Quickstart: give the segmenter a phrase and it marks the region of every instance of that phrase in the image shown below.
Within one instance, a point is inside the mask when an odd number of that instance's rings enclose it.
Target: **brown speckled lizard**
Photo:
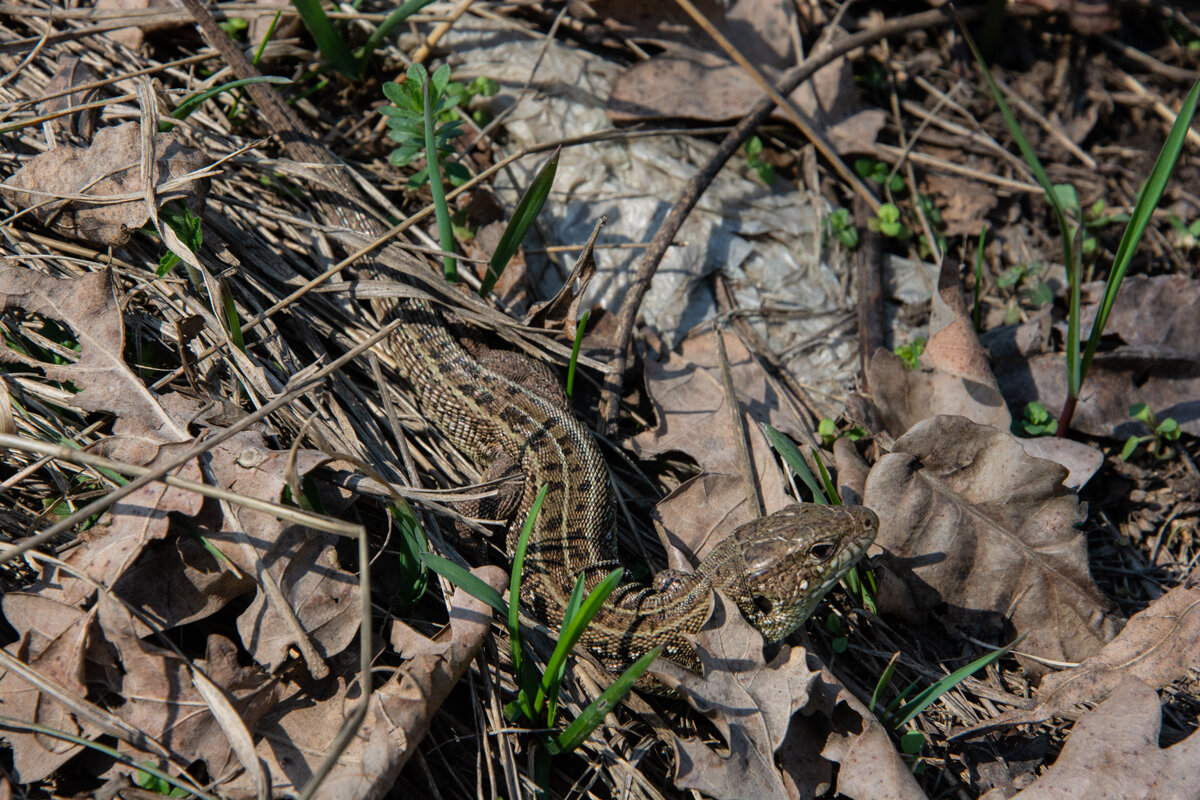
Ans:
[[[581,574],[588,591],[619,563],[614,535],[612,489],[608,469],[591,435],[570,410],[482,366],[458,344],[428,302],[403,297],[389,311],[404,321],[390,345],[428,420],[467,455],[481,462],[500,452],[520,468],[524,479],[521,501],[508,535],[509,553],[537,492],[545,485],[548,491],[527,547],[521,601],[548,624],[559,625],[573,586]],[[694,573],[662,572],[650,586],[628,581],[618,587],[588,629],[581,642],[611,669],[619,670],[655,645],[662,645],[666,656],[688,667],[700,667],[687,635],[698,631],[710,613],[713,589],[722,590],[769,640],[783,638],[805,621],[823,596],[861,556],[876,534],[879,519],[868,508],[794,505],[739,527],[710,553]],[[363,234],[379,236],[384,228],[363,209],[368,207],[360,191],[335,158],[313,138],[295,112],[267,85],[246,87],[292,159],[327,166],[328,184],[312,189],[317,208],[332,221]],[[221,53],[240,79],[259,74],[197,0],[180,0],[191,10],[207,42]]]

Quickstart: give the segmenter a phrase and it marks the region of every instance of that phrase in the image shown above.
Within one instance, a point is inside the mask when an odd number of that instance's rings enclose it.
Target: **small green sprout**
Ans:
[[[1177,215],[1173,214],[1167,219],[1173,228],[1174,235],[1172,242],[1175,248],[1188,254],[1200,241],[1200,218],[1195,219],[1191,223],[1187,223]]]
[[[1009,298],[1005,318],[1005,324],[1012,324],[1019,321],[1021,312],[1018,300],[1022,300],[1034,308],[1039,308],[1053,300],[1053,291],[1049,284],[1041,280],[1039,275],[1043,267],[1039,262],[1020,264],[1010,268],[1001,273],[997,279],[997,288],[1015,291]]]
[[[885,203],[880,206],[876,216],[867,222],[870,230],[878,232],[890,238],[895,238],[902,241],[911,237],[912,232],[902,221],[899,208],[894,203]]]
[[[832,448],[834,442],[839,438],[845,437],[853,442],[858,442],[869,434],[862,426],[854,426],[844,431],[838,431],[835,420],[828,418],[824,418],[819,421],[818,428],[818,434],[821,438],[823,447],[827,449]]]
[[[747,158],[747,166],[754,170],[762,182],[768,185],[772,185],[776,179],[776,173],[773,165],[764,160],[761,156],[763,149],[763,145],[760,137],[754,136],[745,142],[744,148]]]
[[[867,158],[859,158],[854,161],[854,171],[861,179],[870,180],[881,185],[886,182],[890,191],[894,193],[905,190],[904,178],[897,174],[893,174],[890,166],[885,162]]]
[[[910,370],[915,370],[919,368],[919,357],[923,352],[926,342],[926,338],[918,336],[913,339],[910,343],[895,347],[894,351],[897,356],[902,359],[906,368]]]
[[[827,232],[835,238],[848,249],[853,250],[858,246],[860,239],[858,229],[854,226],[851,212],[845,208],[839,208],[826,217]]]
[[[380,108],[380,112],[387,117],[390,138],[400,145],[392,153],[389,160],[393,166],[404,167],[420,156],[426,155],[427,159],[424,123],[423,86],[429,81],[430,100],[434,118],[439,124],[435,131],[436,151],[435,155],[447,179],[456,186],[465,183],[470,177],[469,171],[460,163],[449,160],[454,154],[452,140],[462,134],[462,121],[457,115],[448,121],[443,121],[462,99],[462,95],[449,92],[450,67],[444,63],[430,76],[423,65],[414,64],[409,67],[404,83],[386,82],[382,89],[392,105]],[[412,175],[408,182],[408,188],[413,191],[429,181],[429,171],[427,166]]]
[[[848,633],[841,617],[836,612],[832,612],[825,618],[825,626],[827,631],[833,635],[831,646],[834,652],[840,654],[845,652],[848,647]]]
[[[1026,404],[1022,419],[1014,419],[1011,426],[1011,430],[1014,435],[1029,438],[1054,435],[1057,430],[1058,423],[1040,402],[1034,401]]]
[[[1177,421],[1169,417],[1159,421],[1154,413],[1146,403],[1139,403],[1130,407],[1129,416],[1145,424],[1152,433],[1141,436],[1130,436],[1125,443],[1120,454],[1120,460],[1127,460],[1142,442],[1148,443],[1148,449],[1158,460],[1166,460],[1175,454],[1173,443],[1180,438],[1181,430]]]

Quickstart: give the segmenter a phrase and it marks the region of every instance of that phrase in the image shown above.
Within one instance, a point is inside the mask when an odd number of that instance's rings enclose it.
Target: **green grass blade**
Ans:
[[[487,604],[504,616],[509,615],[509,606],[496,590],[464,568],[446,559],[431,553],[420,553],[419,558],[422,564],[445,578],[451,583]]]
[[[1069,397],[1078,398],[1082,382],[1082,376],[1080,356],[1080,299],[1082,276],[1082,255],[1081,251],[1083,226],[1079,225],[1076,231],[1073,252],[1073,260],[1067,264],[1069,283],[1068,323],[1066,347],[1067,392]],[[1066,436],[1066,426],[1071,420],[1065,420],[1061,427],[1061,435]]]
[[[1005,655],[1025,637],[1021,637],[1006,647],[993,651],[948,675],[918,694],[910,701],[901,707],[891,721],[892,727],[896,729],[920,713],[942,695],[979,670],[995,662]]]
[[[978,332],[981,328],[982,271],[982,264],[987,228],[986,221],[982,226],[979,236],[976,256],[975,275],[976,282],[972,317],[974,328]]]
[[[1200,79],[1198,79],[1187,96],[1165,142],[1148,180],[1140,193],[1133,212],[1119,244],[1112,269],[1106,282],[1105,292],[1091,330],[1081,364],[1081,378],[1085,376],[1095,353],[1124,275],[1156,207],[1178,159],[1200,98]]]
[[[820,456],[818,450],[814,447],[810,447],[810,452],[818,467],[825,492],[825,496],[831,505],[842,505],[842,501]]]
[[[579,352],[583,335],[591,311],[584,311],[584,312],[577,326],[576,334],[572,346],[572,350],[568,368],[566,390],[568,398],[573,397],[573,386]]]
[[[454,236],[443,185],[435,134],[434,113],[431,102],[430,85],[431,81],[427,79],[422,86],[424,104],[423,102],[425,146],[429,178],[441,246],[444,251],[451,253],[454,249]],[[446,255],[443,259],[444,274],[447,281],[453,283],[457,281],[456,259]]]
[[[539,171],[521,198],[513,215],[505,229],[489,263],[488,269],[479,291],[481,297],[486,296],[492,289],[516,251],[541,210],[551,190],[559,161],[561,146]]]
[[[190,96],[183,101],[171,114],[172,118],[179,120],[185,119],[205,101],[226,91],[247,85],[260,83],[286,85],[293,83],[290,79],[278,76],[259,76],[251,78],[235,80]]]
[[[875,685],[870,702],[868,707],[873,713],[879,701],[880,696],[882,692],[890,683],[894,674],[899,655],[898,651],[890,660]]]
[[[245,352],[245,345],[240,317],[237,312],[235,301],[227,283],[224,279],[219,279],[218,283],[222,304],[231,341],[239,351]]]
[[[557,737],[548,744],[548,750],[553,754],[567,753],[581,744],[592,731],[601,724],[606,715],[624,698],[661,652],[662,647],[655,647],[636,661],[609,687],[594,701]]]
[[[524,658],[519,622],[519,601],[524,559],[534,525],[548,491],[548,486],[543,485],[534,500],[520,533],[513,557],[509,591],[510,603],[507,614],[507,625],[510,636],[510,649],[514,673],[518,679],[518,683],[526,693],[524,709],[532,721],[532,708],[528,706],[528,699],[532,696],[533,686],[532,673]]]
[[[819,504],[830,504],[819,483],[814,476],[796,445],[786,436],[770,425],[764,423],[763,428],[771,444],[811,492],[813,496],[813,502]]]
[[[562,674],[562,668],[571,650],[578,642],[599,609],[620,582],[624,572],[621,567],[609,573],[589,594],[580,606],[578,611],[572,618],[564,619],[560,637],[549,660],[535,699],[534,706],[535,712],[540,712],[545,705],[546,697],[550,698],[550,710],[547,715],[547,725],[553,725],[553,713],[556,709],[559,680]]]
[[[987,64],[966,27],[959,18],[958,26],[988,84],[991,93],[1023,157],[1035,176],[1054,212],[1060,231],[1065,265],[1069,265],[1073,262],[1071,232],[1058,194],[1051,183],[1040,161],[1024,136],[1019,124],[1009,108]]]
[[[379,26],[371,34],[366,42],[355,54],[356,63],[359,74],[365,74],[366,63],[374,52],[379,48],[393,29],[413,14],[433,2],[435,0],[410,0],[389,14]]]
[[[348,78],[357,80],[360,76],[358,64],[345,41],[324,12],[319,0],[292,0],[293,5],[312,36],[321,54],[331,65]]]

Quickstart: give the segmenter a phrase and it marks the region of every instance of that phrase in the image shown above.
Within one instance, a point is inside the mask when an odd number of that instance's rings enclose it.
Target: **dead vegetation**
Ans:
[[[311,136],[359,175],[376,223],[399,224],[366,260],[350,258],[372,238],[321,212],[328,165],[294,158],[242,86],[202,102],[182,120],[169,116],[193,95],[233,79],[184,9],[155,5],[137,11],[40,3],[0,7],[0,331],[0,526],[5,554],[0,692],[5,797],[133,797],[176,789],[201,796],[448,797],[632,797],[1023,797],[1197,797],[1200,654],[1199,520],[1200,300],[1195,268],[1200,219],[1194,130],[1116,301],[1067,437],[1013,437],[1045,430],[1064,402],[1068,278],[1055,220],[948,15],[919,3],[749,2],[701,9],[728,47],[716,43],[683,8],[597,1],[560,4],[432,3],[395,30],[355,80],[329,69],[287,6],[259,69],[295,80],[285,87]],[[390,323],[371,301],[415,290],[397,277],[414,276],[470,325],[565,372],[577,313],[592,308],[576,375],[575,409],[599,435],[622,499],[617,520],[628,564],[685,569],[740,522],[790,502],[797,484],[769,445],[762,423],[818,448],[846,502],[862,501],[881,516],[866,599],[838,591],[794,640],[768,649],[738,614],[719,610],[699,642],[707,677],[662,667],[677,696],[637,698],[610,711],[580,749],[543,765],[531,756],[538,736],[504,716],[515,689],[504,625],[488,625],[490,609],[419,568],[420,550],[447,552],[436,522],[498,489],[427,427],[403,389],[385,345]],[[1200,27],[1180,4],[1043,2],[962,6],[1036,154],[1081,225],[1083,331],[1091,324],[1127,216],[1200,66]],[[493,80],[498,92],[470,91],[454,158],[476,179],[450,192],[461,273],[474,286],[543,153],[564,145],[555,187],[536,227],[487,304],[434,281],[442,260],[427,187],[408,187],[414,167],[390,167],[381,89],[414,59],[451,64],[455,81]],[[580,657],[564,682],[560,727],[575,718],[612,677]],[[276,6],[266,2],[212,7],[248,47],[262,36]],[[393,9],[369,2],[334,18],[357,47]],[[990,651],[1014,649],[917,710],[914,695]],[[590,285],[582,296],[567,273],[602,215]],[[762,104],[762,87],[802,81],[778,111]],[[734,391],[726,391],[712,320],[719,321]],[[525,620],[541,660],[557,636]],[[536,306],[567,283],[569,295],[551,310]],[[503,550],[503,525],[476,526]],[[486,567],[478,573],[498,591],[507,579]]]

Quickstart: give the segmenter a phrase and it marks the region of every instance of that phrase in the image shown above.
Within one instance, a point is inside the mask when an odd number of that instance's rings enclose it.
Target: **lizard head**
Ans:
[[[797,504],[757,519],[738,528],[717,548],[726,551],[711,565],[717,568],[709,572],[714,587],[722,590],[737,603],[743,614],[770,641],[782,639],[795,630],[808,618],[824,595],[844,576],[875,538],[879,524],[878,516],[866,507]]]

